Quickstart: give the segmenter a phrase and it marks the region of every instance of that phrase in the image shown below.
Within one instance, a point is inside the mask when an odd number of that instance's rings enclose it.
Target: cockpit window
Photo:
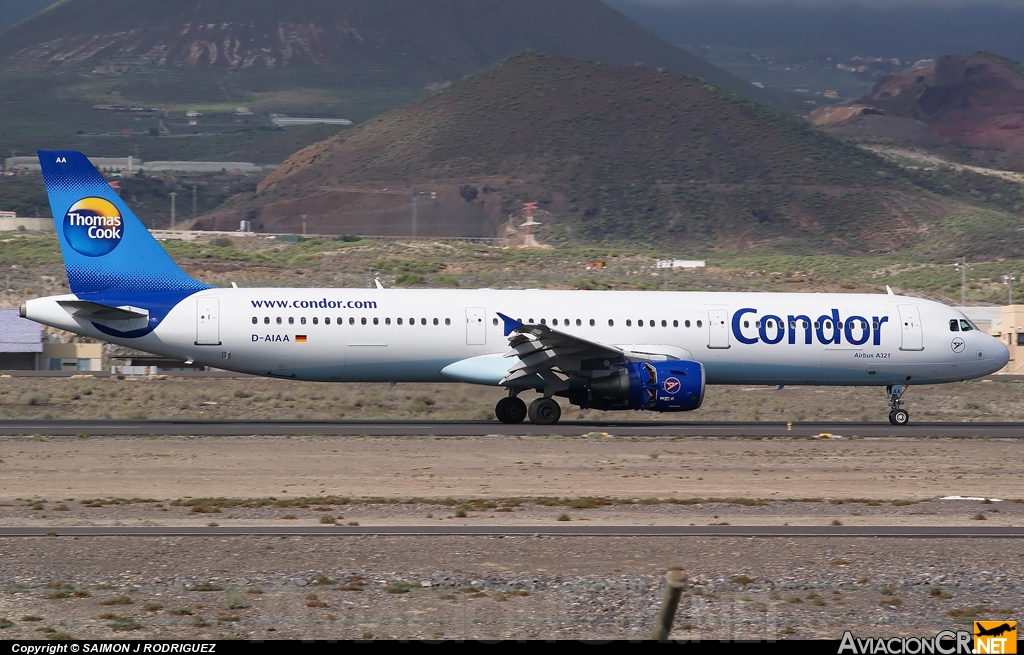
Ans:
[[[960,319],[961,331],[970,331],[975,329],[972,323],[965,319]]]
[[[949,322],[949,328],[951,332],[955,332],[959,331],[959,323],[957,319],[951,319]]]

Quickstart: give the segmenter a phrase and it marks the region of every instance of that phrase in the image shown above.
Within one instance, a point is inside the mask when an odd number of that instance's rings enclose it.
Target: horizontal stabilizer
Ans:
[[[61,300],[57,303],[75,317],[93,321],[127,321],[135,319],[148,319],[149,315],[148,310],[129,306],[114,307],[89,301],[75,300]]]

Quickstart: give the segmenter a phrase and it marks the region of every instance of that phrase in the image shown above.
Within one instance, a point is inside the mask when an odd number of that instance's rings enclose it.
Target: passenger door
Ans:
[[[220,345],[219,328],[219,299],[210,297],[198,297],[197,302],[197,328],[195,345]]]
[[[901,332],[902,340],[900,349],[903,351],[920,351],[924,349],[923,342],[923,329],[921,324],[919,311],[917,305],[898,305],[901,323]]]
[[[486,337],[485,308],[466,308],[466,341],[467,345],[484,345],[486,342]]]

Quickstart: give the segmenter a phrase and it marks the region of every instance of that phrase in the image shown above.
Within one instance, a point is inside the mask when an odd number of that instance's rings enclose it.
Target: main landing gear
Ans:
[[[901,396],[906,392],[906,387],[902,385],[893,385],[886,388],[889,399],[890,412],[888,417],[891,424],[899,426],[906,425],[909,421],[909,412],[901,408],[904,402]]]
[[[510,395],[500,400],[495,407],[495,412],[496,416],[500,422],[508,424],[514,424],[521,423],[527,416],[527,408],[525,403],[510,391]]]
[[[517,397],[517,392],[509,390],[509,396],[500,400],[495,407],[495,415],[501,423],[514,424],[521,423],[527,416],[532,423],[540,425],[552,425],[559,421],[561,414],[560,406],[556,401],[550,398],[538,398],[531,402],[528,409],[524,401]]]

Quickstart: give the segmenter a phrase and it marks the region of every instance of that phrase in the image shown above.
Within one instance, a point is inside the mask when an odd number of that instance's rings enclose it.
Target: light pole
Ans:
[[[1016,280],[1015,276],[1002,275],[1003,283],[1008,286],[1008,305],[1013,305],[1013,298],[1012,283]]]
[[[967,261],[963,257],[962,261],[954,264],[954,268],[961,273],[962,278],[961,285],[961,307],[966,307],[966,272],[969,270],[973,270],[973,266],[965,262]]]
[[[171,209],[170,228],[172,231],[175,230],[176,217],[175,214],[176,207],[175,206],[177,192],[170,192],[171,204]]]

